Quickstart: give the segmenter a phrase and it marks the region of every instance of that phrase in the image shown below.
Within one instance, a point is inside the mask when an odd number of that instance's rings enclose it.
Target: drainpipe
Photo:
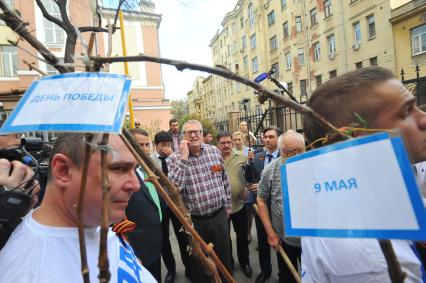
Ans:
[[[343,44],[342,44],[344,48],[343,47],[344,62],[344,66],[345,74],[348,70],[348,57],[347,44],[346,33],[344,23],[345,25],[345,19],[344,15],[343,2],[345,1],[336,1],[340,3],[340,11],[339,24],[341,31],[343,40]],[[337,41],[336,44],[337,46]]]

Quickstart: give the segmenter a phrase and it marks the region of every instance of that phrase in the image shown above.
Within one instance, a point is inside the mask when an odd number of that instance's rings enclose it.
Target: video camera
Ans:
[[[4,245],[12,232],[31,208],[32,202],[32,191],[35,189],[34,184],[34,180],[38,181],[41,188],[39,196],[39,201],[41,201],[47,180],[48,164],[48,157],[51,148],[49,144],[45,143],[40,139],[22,139],[20,146],[5,148],[0,150],[0,157],[8,160],[11,162],[16,160],[21,162],[26,165],[31,167],[35,173],[32,179],[15,188],[10,188],[0,187],[0,249]]]

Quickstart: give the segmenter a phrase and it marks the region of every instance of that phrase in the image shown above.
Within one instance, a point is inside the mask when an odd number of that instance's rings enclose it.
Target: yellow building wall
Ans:
[[[421,54],[413,56],[412,53],[411,29],[426,23],[422,15],[416,15],[401,22],[394,24],[393,28],[395,49],[395,58],[396,62],[395,73],[399,79],[400,75],[402,69],[404,69],[405,75],[404,77],[406,80],[416,78],[415,68],[417,63],[420,68],[420,76],[426,76],[426,53]]]

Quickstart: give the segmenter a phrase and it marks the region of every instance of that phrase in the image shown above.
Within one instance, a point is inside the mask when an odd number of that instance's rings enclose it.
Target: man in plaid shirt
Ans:
[[[203,239],[208,243],[212,243],[215,251],[218,256],[227,269],[231,272],[231,267],[230,240],[228,222],[228,216],[231,211],[231,196],[229,183],[227,175],[224,169],[224,164],[222,156],[219,150],[214,146],[202,143],[203,136],[202,125],[198,120],[189,120],[183,126],[184,139],[180,143],[179,150],[171,154],[167,160],[170,181],[176,185],[180,190],[182,198],[191,215],[194,227]],[[191,278],[193,282],[202,282],[209,279],[203,268],[195,258],[193,260],[195,265],[192,269]]]

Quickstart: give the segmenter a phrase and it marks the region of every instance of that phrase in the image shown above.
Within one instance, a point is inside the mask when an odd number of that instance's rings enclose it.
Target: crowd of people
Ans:
[[[239,130],[232,133],[221,130],[215,138],[198,120],[188,120],[181,126],[176,118],[169,120],[169,130],[156,133],[153,139],[141,127],[129,130],[142,148],[176,187],[191,217],[195,229],[205,242],[210,243],[220,260],[231,274],[238,267],[248,279],[254,277],[249,246],[252,240],[252,224],[254,219],[260,272],[254,279],[256,283],[266,282],[272,276],[271,249],[276,251],[279,282],[298,282],[279,251],[284,250],[294,267],[299,270],[302,282],[391,282],[385,258],[377,241],[372,239],[339,239],[312,237],[287,237],[285,233],[280,167],[288,158],[305,152],[305,144],[332,134],[309,115],[304,120],[304,135],[292,130],[283,131],[275,126],[265,127],[259,140],[249,130],[246,122],[240,122]],[[117,224],[123,219],[135,223],[135,228],[123,237],[110,230],[108,237],[108,253],[111,282],[162,282],[161,259],[167,269],[163,282],[174,282],[176,278],[176,261],[170,243],[170,221],[175,233],[186,277],[192,282],[210,282],[211,278],[206,269],[190,251],[188,236],[179,221],[157,192],[153,184],[147,180],[147,175],[117,135],[111,135],[108,150],[108,175],[111,188],[110,221]],[[82,282],[82,275],[78,245],[78,217],[76,208],[83,169],[85,138],[83,134],[61,134],[54,145],[49,162],[49,173],[45,196],[39,207],[30,211],[14,231],[0,253],[0,282]],[[399,128],[412,164],[426,161],[426,114],[417,107],[413,96],[388,70],[378,67],[369,67],[344,74],[318,87],[309,100],[308,106],[338,127],[347,127],[361,116],[372,129]],[[91,281],[97,281],[101,210],[101,191],[100,152],[95,150],[90,159],[85,204],[83,208],[88,270]],[[422,246],[409,241],[392,241],[394,251],[408,282],[426,282],[422,259]],[[0,184],[7,188],[17,188],[34,177],[32,171],[17,161],[10,162],[0,158]],[[13,137],[0,136],[0,148],[6,148],[19,142]],[[230,236],[231,224],[237,236],[234,244]],[[235,258],[231,249],[235,244],[237,253]]]

